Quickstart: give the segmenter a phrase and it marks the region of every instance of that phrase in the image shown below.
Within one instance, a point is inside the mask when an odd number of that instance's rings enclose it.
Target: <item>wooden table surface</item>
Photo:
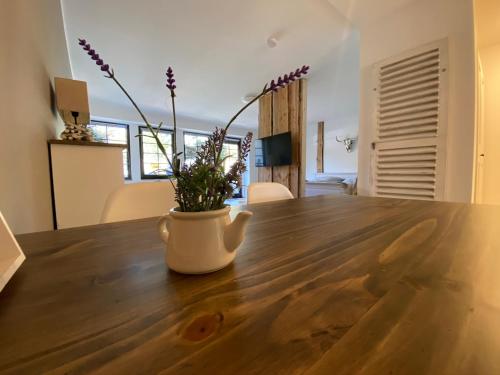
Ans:
[[[87,373],[110,374],[303,374],[500,374],[500,208],[459,204],[347,197],[318,197],[249,206],[254,213],[245,241],[231,266],[211,275],[187,276],[168,271],[164,264],[162,247],[153,219],[18,236],[28,259],[0,295],[0,373],[37,374],[47,372],[59,374]]]

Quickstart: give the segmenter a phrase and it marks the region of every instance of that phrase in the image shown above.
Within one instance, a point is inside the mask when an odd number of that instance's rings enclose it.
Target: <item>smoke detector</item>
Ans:
[[[277,46],[278,42],[277,38],[273,36],[272,36],[268,38],[266,43],[269,48],[275,48]]]
[[[254,94],[251,94],[247,95],[241,98],[241,101],[245,104],[247,104],[254,99],[255,99],[256,95]]]

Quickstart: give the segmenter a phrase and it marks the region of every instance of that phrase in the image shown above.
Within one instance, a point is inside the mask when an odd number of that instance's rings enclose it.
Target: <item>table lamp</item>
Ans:
[[[87,88],[87,82],[57,77],[56,76],[55,82],[56,105],[66,127],[60,136],[62,140],[79,141],[93,141],[92,131],[87,126],[90,121],[90,115]]]

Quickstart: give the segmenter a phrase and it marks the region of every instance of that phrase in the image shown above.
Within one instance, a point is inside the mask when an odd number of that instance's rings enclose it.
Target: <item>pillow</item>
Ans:
[[[331,175],[316,175],[316,177],[314,180],[314,181],[321,182],[333,182],[338,183],[343,181],[345,179],[342,177]]]
[[[347,185],[353,185],[356,181],[357,177],[355,176],[349,176],[351,177],[347,177],[343,179],[343,183]]]

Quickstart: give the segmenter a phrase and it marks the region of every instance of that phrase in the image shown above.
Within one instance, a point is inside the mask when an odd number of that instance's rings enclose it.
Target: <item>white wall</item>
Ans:
[[[306,176],[308,180],[314,179],[316,172],[317,140],[317,121],[324,121],[325,125],[324,152],[324,173],[357,173],[357,149],[356,145],[351,153],[347,153],[343,144],[336,141],[335,137],[343,138],[347,136],[354,137],[358,136],[359,116],[360,43],[357,31],[350,31],[345,39],[326,59],[320,67],[312,67],[312,72],[308,84],[308,123],[306,135]]]
[[[334,123],[326,122],[324,132],[324,173],[333,174],[342,174],[346,173],[353,174],[357,174],[357,144],[354,145],[350,154],[346,150],[344,144],[336,141],[336,135],[340,138],[349,137],[356,137],[358,132],[358,118],[356,114],[350,117],[336,119]],[[317,174],[316,170],[317,144],[317,124],[309,124],[307,129],[306,176],[307,180],[313,180]]]
[[[361,97],[359,159],[359,173],[358,192],[363,195],[368,195],[370,188],[369,184],[371,144],[375,137],[375,128],[371,118],[369,105],[373,87],[370,82],[372,64],[424,44],[444,38],[449,39],[449,73],[447,171],[445,182],[445,200],[471,202],[474,152],[475,98],[475,66],[473,12],[472,0],[418,0],[377,21],[361,26]]]
[[[47,140],[55,137],[61,125],[53,108],[51,97],[54,76],[72,78],[66,46],[61,8],[59,0],[34,1],[30,0],[7,0],[0,3],[0,43],[2,50],[0,61],[0,75],[2,81],[0,91],[0,209],[15,233],[32,232],[52,229],[52,215],[47,144]]]
[[[500,137],[500,107],[499,103],[500,97],[500,44],[486,48],[480,50],[480,56],[483,68],[484,76],[484,122],[485,148],[483,194],[483,203],[490,204],[500,204],[500,149],[499,145]]]

